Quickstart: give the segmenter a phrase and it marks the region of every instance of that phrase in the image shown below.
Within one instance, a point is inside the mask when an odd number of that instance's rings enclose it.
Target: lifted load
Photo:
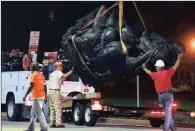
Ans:
[[[81,78],[84,83],[95,85],[105,80],[112,80],[117,79],[123,76],[127,77],[132,77],[141,72],[136,72],[143,63],[147,62],[149,70],[153,70],[153,66],[157,59],[161,59],[165,62],[166,68],[172,67],[177,58],[177,53],[185,51],[183,44],[176,42],[168,42],[165,38],[154,32],[151,32],[147,30],[140,35],[137,34],[133,27],[127,24],[121,16],[121,9],[114,5],[109,8],[103,5],[100,8],[96,9],[84,17],[80,19],[76,22],[75,26],[69,28],[62,38],[62,45],[59,51],[59,59],[63,60],[65,56],[74,66],[76,71]],[[126,48],[127,53],[124,52],[124,48]],[[121,21],[123,21],[123,25],[121,27]]]

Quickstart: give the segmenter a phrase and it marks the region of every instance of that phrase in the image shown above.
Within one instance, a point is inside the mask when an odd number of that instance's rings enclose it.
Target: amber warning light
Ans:
[[[193,47],[195,48],[195,40],[193,43]]]

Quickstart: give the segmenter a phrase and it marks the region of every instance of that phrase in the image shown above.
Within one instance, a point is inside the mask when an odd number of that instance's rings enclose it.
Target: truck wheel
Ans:
[[[19,105],[15,104],[15,98],[14,97],[10,97],[7,102],[7,117],[9,121],[17,121],[21,119],[21,113],[22,115],[21,106]]]
[[[95,126],[98,118],[96,114],[91,110],[91,104],[87,104],[85,107],[84,112],[84,117],[85,125],[88,126]]]
[[[161,119],[150,119],[149,122],[150,120],[150,124],[152,127],[159,128],[163,122]]]
[[[84,123],[84,116],[83,118],[84,112],[84,108],[82,104],[76,103],[73,110],[73,120],[76,126],[77,125],[83,125]]]

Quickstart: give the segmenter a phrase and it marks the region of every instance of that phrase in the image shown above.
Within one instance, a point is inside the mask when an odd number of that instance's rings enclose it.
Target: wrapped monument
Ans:
[[[121,37],[120,37],[118,8],[114,8],[110,10],[100,17],[90,25],[86,27],[87,23],[95,18],[105,11],[106,7],[102,6],[96,9],[86,16],[78,20],[75,26],[69,28],[66,33],[62,38],[62,46],[59,52],[59,60],[68,59],[75,68],[75,70],[82,79],[84,83],[92,83],[96,81],[111,80],[117,79],[123,76],[128,77],[132,77],[136,75],[138,69],[146,61],[149,69],[153,70],[153,66],[157,59],[162,59],[166,64],[166,68],[172,67],[177,58],[177,53],[184,51],[184,47],[182,44],[175,42],[170,42],[161,36],[156,33],[148,31],[144,31],[141,36],[136,36],[135,33],[130,26],[123,22],[122,28]],[[125,44],[128,53],[126,55],[122,48],[120,38],[122,38],[122,40]],[[79,30],[84,27],[85,29]]]

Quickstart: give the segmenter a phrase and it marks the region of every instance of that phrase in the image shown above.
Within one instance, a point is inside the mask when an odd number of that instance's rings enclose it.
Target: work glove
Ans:
[[[74,65],[71,70],[72,71],[74,71]]]
[[[145,68],[146,67],[146,63],[143,63],[142,66],[142,68]]]
[[[183,57],[183,53],[179,53],[177,57],[177,59],[181,59]]]

